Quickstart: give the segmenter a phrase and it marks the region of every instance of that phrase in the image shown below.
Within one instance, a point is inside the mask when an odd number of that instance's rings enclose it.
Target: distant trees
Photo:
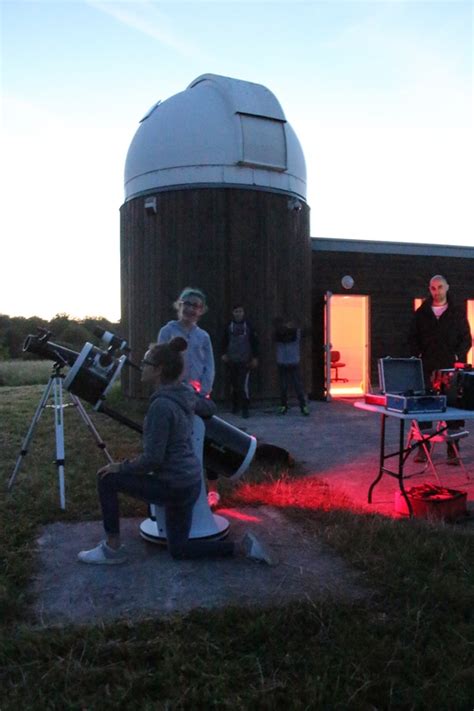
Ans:
[[[95,317],[89,316],[81,320],[72,318],[67,314],[59,313],[50,322],[35,316],[27,318],[23,317],[11,317],[7,315],[0,314],[0,360],[7,360],[31,356],[23,353],[23,344],[28,334],[36,334],[38,328],[43,328],[51,332],[51,340],[71,347],[76,350],[80,350],[86,341],[96,344],[100,341],[94,334],[94,328],[98,327],[120,334],[120,322],[114,323],[102,317]]]

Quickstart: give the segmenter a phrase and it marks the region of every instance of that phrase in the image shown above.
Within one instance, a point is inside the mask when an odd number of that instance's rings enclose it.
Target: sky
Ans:
[[[184,90],[200,74],[213,73],[262,84],[274,93],[302,145],[307,167],[307,200],[311,210],[311,237],[321,237],[474,246],[474,133],[473,129],[474,5],[470,0],[332,0],[308,2],[296,0],[230,0],[161,2],[157,0],[0,0],[1,192],[0,227],[3,254],[0,263],[0,313],[48,318],[62,312],[74,317],[103,316],[116,321],[120,316],[119,209],[124,200],[123,175],[127,151],[141,118],[152,105]]]

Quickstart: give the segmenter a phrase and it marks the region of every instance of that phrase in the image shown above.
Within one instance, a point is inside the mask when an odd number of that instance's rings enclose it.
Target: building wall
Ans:
[[[234,303],[242,303],[260,338],[260,365],[253,379],[254,398],[275,398],[278,394],[271,320],[281,314],[298,320],[311,333],[311,244],[309,234],[309,207],[302,202],[295,203],[288,194],[259,190],[210,187],[162,191],[153,195],[156,199],[156,213],[145,211],[145,195],[125,202],[121,209],[122,325],[135,358],[139,358],[149,343],[155,340],[160,326],[176,316],[172,306],[182,288],[188,285],[202,288],[208,296],[209,310],[199,324],[210,333],[216,357],[217,371],[213,396],[218,400],[226,396],[225,373],[220,361],[222,333]],[[125,393],[130,396],[143,396],[138,373],[128,369],[124,377]],[[311,340],[307,339],[303,351],[303,370],[309,390],[311,380]]]
[[[413,311],[413,298],[428,296],[428,282],[433,275],[442,274],[447,278],[452,296],[459,302],[474,298],[474,282],[472,278],[474,263],[474,253],[469,257],[444,256],[440,248],[437,255],[388,253],[390,246],[386,243],[387,253],[355,251],[313,250],[312,258],[313,348],[313,397],[323,397],[324,379],[324,292],[330,291],[336,294],[361,294],[370,296],[369,332],[371,361],[371,379],[374,384],[378,382],[377,359],[384,356],[403,357],[410,355],[407,348],[406,340]],[[344,275],[351,275],[355,282],[352,290],[345,290],[340,283]]]

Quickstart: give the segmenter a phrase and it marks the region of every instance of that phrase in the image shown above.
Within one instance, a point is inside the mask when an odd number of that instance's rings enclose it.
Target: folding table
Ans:
[[[384,474],[394,477],[398,480],[400,491],[406,501],[409,514],[413,516],[413,509],[404,487],[404,465],[410,453],[422,444],[419,441],[408,447],[405,446],[405,422],[415,420],[419,422],[428,421],[438,422],[442,421],[447,422],[454,420],[465,420],[474,419],[474,410],[466,410],[450,407],[443,412],[404,413],[388,410],[384,406],[368,404],[362,401],[356,401],[353,406],[361,410],[381,415],[381,429],[379,463],[378,475],[369,487],[368,496],[368,502],[372,503],[372,493],[374,488],[380,481]],[[389,416],[399,420],[399,448],[394,452],[386,453],[386,421]],[[385,464],[386,460],[397,457],[397,469],[390,469]],[[448,429],[447,426],[438,430],[437,434]],[[430,437],[426,437],[424,441],[429,441]]]

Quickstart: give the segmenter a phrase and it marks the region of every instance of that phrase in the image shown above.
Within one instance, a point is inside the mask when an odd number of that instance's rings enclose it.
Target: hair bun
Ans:
[[[179,337],[174,337],[168,344],[171,349],[177,352],[182,352],[186,350],[187,348],[187,343],[185,339],[181,337],[177,336]]]

